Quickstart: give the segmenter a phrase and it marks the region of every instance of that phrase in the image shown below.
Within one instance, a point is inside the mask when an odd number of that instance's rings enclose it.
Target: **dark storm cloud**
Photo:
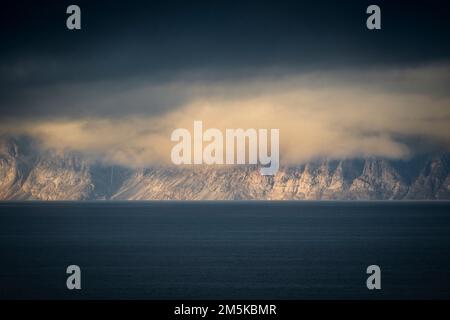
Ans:
[[[47,117],[104,115],[112,117],[125,113],[160,113],[177,107],[191,98],[192,93],[182,85],[184,81],[228,81],[235,82],[266,74],[274,75],[341,70],[370,70],[411,67],[429,63],[437,63],[450,59],[450,19],[449,6],[446,1],[376,1],[382,8],[382,31],[370,32],[365,27],[366,14],[365,10],[372,1],[218,1],[185,1],[16,1],[2,4],[1,14],[0,93],[0,117]],[[82,8],[82,31],[68,31],[65,27],[65,8],[74,2]],[[175,86],[170,84],[175,80],[179,83]],[[134,98],[129,102],[130,91]]]

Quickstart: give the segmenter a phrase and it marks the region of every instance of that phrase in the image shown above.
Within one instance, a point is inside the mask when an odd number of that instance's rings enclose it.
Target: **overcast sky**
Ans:
[[[278,125],[290,135],[284,138],[285,158],[299,161],[322,155],[340,157],[359,155],[405,156],[413,151],[404,141],[419,138],[427,139],[445,148],[449,146],[450,90],[450,6],[447,1],[250,1],[167,1],[5,1],[0,11],[0,34],[2,46],[0,53],[0,120],[3,131],[20,131],[40,137],[46,145],[97,150],[103,145],[135,157],[136,150],[149,149],[163,157],[167,154],[164,139],[174,125],[188,124],[202,115],[211,127],[243,125],[250,127]],[[112,136],[119,121],[126,132],[133,131],[127,138],[142,142],[130,150],[123,150],[125,142],[116,137],[107,142],[98,138],[98,128],[102,126],[103,134]],[[74,2],[82,8],[82,31],[66,30],[66,7]],[[370,31],[366,28],[366,7],[375,2],[382,9],[382,30]],[[156,158],[145,153],[139,163],[153,162]],[[327,152],[329,144],[340,140],[339,149]],[[359,125],[367,117],[376,118],[363,129]],[[290,145],[304,145],[299,152],[290,152]],[[59,137],[61,132],[75,138],[67,141]]]

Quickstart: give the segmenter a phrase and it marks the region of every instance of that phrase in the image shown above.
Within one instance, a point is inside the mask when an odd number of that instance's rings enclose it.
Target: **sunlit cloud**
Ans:
[[[448,64],[400,70],[386,70],[298,74],[282,76],[257,76],[235,82],[227,81],[200,81],[184,82],[176,81],[157,85],[143,81],[134,84],[98,84],[99,90],[78,87],[74,94],[73,88],[64,88],[53,94],[49,91],[43,100],[48,104],[65,103],[66,115],[46,113],[46,106],[42,106],[44,117],[18,118],[1,123],[1,133],[25,134],[36,138],[43,148],[79,151],[103,161],[134,167],[170,163],[170,151],[173,145],[169,135],[175,128],[186,128],[192,130],[193,120],[202,120],[205,128],[276,128],[280,129],[280,164],[300,163],[321,157],[334,158],[345,158],[375,156],[400,159],[415,153],[414,145],[406,142],[419,136],[448,150],[450,143],[450,97],[443,88],[443,82],[448,81],[450,76]],[[82,110],[94,109],[93,112],[71,112],[75,109]]]

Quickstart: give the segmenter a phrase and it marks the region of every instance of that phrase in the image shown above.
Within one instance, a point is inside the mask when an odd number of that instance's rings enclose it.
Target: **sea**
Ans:
[[[180,299],[287,299],[450,299],[450,202],[430,201],[296,201],[149,201],[29,202],[0,202],[0,299],[146,299],[157,300]],[[66,284],[68,276],[67,268],[72,265],[79,266],[81,290],[69,290]],[[380,288],[369,290],[367,286],[367,268],[374,265],[379,266]]]

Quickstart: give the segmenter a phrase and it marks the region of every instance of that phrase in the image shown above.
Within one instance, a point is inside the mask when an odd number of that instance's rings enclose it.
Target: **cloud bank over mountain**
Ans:
[[[135,83],[103,82],[81,86],[75,90],[72,86],[38,91],[43,99],[30,98],[42,113],[31,118],[23,117],[2,121],[0,132],[4,134],[17,135],[26,134],[38,139],[44,148],[78,151],[95,158],[111,163],[137,167],[170,162],[170,149],[174,145],[170,140],[170,133],[177,128],[186,128],[192,130],[193,120],[203,120],[205,128],[280,128],[281,162],[285,164],[301,163],[324,157],[335,159],[375,156],[404,160],[425,146],[448,150],[450,143],[450,94],[444,88],[450,81],[450,67],[447,63],[413,68],[376,70],[315,72],[293,75],[262,74],[234,81],[224,80],[206,81],[193,75],[186,76],[193,81],[177,80],[163,84],[156,84],[142,80]],[[58,105],[65,111],[64,115],[52,112]]]

